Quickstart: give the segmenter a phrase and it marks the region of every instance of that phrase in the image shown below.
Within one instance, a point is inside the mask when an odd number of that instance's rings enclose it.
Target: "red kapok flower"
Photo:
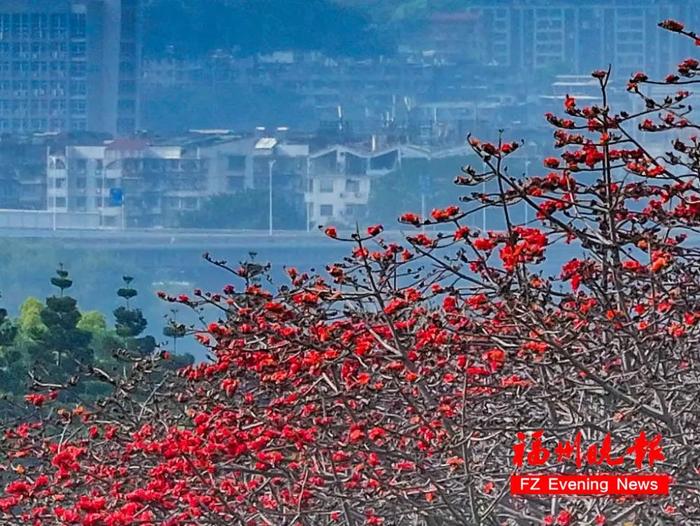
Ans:
[[[662,28],[674,32],[680,32],[684,30],[684,24],[675,20],[669,19],[665,19],[657,25]]]
[[[572,97],[568,95],[566,95],[564,105],[567,112],[573,111],[575,109],[576,103],[575,98]]]
[[[473,241],[473,245],[476,249],[481,250],[489,250],[494,249],[495,245],[494,241],[490,238],[479,238]]]
[[[455,241],[458,241],[463,239],[465,240],[467,239],[470,232],[470,230],[468,226],[462,226],[455,231],[454,236]]]
[[[374,225],[367,228],[367,233],[371,236],[375,236],[379,234],[383,231],[383,226],[381,225]]]
[[[25,401],[28,403],[37,407],[41,407],[47,398],[43,394],[39,394],[33,393],[35,394],[29,394],[25,395]]]
[[[557,158],[553,157],[548,157],[544,159],[544,166],[548,167],[549,168],[555,168],[559,167],[560,162]]]
[[[511,153],[515,151],[520,145],[516,142],[511,142],[509,143],[505,143],[501,145],[501,152],[506,155]]]
[[[416,214],[412,213],[405,213],[399,218],[400,222],[412,224],[415,226],[419,226],[422,222],[422,220],[420,216]]]
[[[455,206],[450,206],[444,209],[436,209],[432,210],[431,215],[432,218],[437,221],[445,221],[449,220],[460,213],[459,207]]]

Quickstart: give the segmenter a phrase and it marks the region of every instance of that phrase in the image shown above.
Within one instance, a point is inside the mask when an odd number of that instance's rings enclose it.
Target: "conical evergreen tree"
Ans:
[[[42,379],[56,383],[76,383],[79,373],[88,370],[92,365],[94,358],[93,352],[90,347],[91,335],[88,331],[81,330],[77,326],[81,318],[81,314],[77,307],[77,301],[72,297],[65,295],[65,291],[71,287],[73,283],[68,274],[61,264],[56,272],[56,276],[51,279],[51,283],[60,290],[59,294],[46,298],[46,305],[40,313],[41,320],[47,329],[40,339],[38,347],[33,357],[36,372]]]
[[[14,345],[18,332],[18,328],[9,318],[6,309],[0,307],[0,391],[9,394],[13,394],[19,391],[27,377],[20,350]]]
[[[125,305],[119,307],[113,311],[116,322],[115,326],[117,335],[125,339],[126,345],[128,350],[138,352],[142,354],[149,354],[153,352],[156,346],[156,341],[152,336],[138,337],[147,328],[147,321],[143,315],[141,309],[131,307],[130,301],[138,295],[138,291],[131,286],[133,279],[131,276],[123,276],[124,286],[117,291],[117,295],[125,301]]]
[[[9,319],[7,310],[3,308],[0,308],[0,347],[11,346],[17,334],[17,327]]]
[[[187,335],[187,329],[185,325],[177,322],[177,309],[171,309],[171,316],[168,321],[168,325],[163,330],[163,335],[172,339],[173,349],[173,353],[177,353],[177,340]]]

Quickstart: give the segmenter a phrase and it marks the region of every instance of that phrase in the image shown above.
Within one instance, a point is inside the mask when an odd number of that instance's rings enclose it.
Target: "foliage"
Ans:
[[[283,3],[272,0],[245,0],[233,2],[222,0],[154,0],[147,9],[145,19],[145,54],[160,56],[165,49],[172,48],[180,55],[202,55],[213,50],[239,48],[240,52],[247,55],[291,49],[324,51],[327,55],[366,56],[379,54],[388,48],[385,38],[371,26],[366,15],[352,6],[340,6],[328,0],[287,0]]]
[[[368,206],[372,218],[379,222],[389,224],[394,221],[404,210],[421,210],[421,197],[425,197],[425,202],[435,207],[448,205],[454,201],[454,176],[455,166],[464,161],[464,158],[450,157],[445,159],[403,159],[401,168],[379,178],[372,182],[372,189]]]
[[[148,105],[143,109],[144,119],[150,129],[155,129],[162,133],[180,133],[183,129],[202,128],[229,128],[234,122],[237,129],[253,128],[255,126],[275,126],[282,122],[294,122],[299,128],[316,124],[301,107],[303,100],[299,95],[281,86],[253,89],[239,85],[213,83],[194,87],[181,86],[171,87],[160,85],[150,90],[146,87],[143,99],[148,101]],[[211,100],[217,100],[216,106],[211,104]],[[188,104],[181,104],[184,99]]]
[[[583,107],[567,96],[563,116],[548,114],[560,155],[543,158],[542,174],[524,178],[506,169],[521,143],[500,137],[494,142],[468,138],[478,166],[465,166],[456,182],[474,190],[463,198],[464,205],[434,209],[427,218],[408,211],[399,220],[409,228],[432,228],[431,235],[419,231],[394,244],[383,239],[380,224],[347,234],[326,226],[326,236],[353,247],[347,259],[327,267],[327,277],[288,269],[289,283],[273,292],[255,267],[208,259],[240,280],[220,291],[160,296],[177,307],[193,309],[203,324],[176,329],[193,335],[210,352],[211,360],[172,374],[158,369],[169,354],[134,357],[127,377],[116,379],[113,395],[91,410],[53,407],[50,393],[27,397],[37,416],[5,432],[4,452],[10,465],[0,511],[6,523],[119,525],[136,524],[355,525],[576,524],[695,524],[700,513],[698,474],[700,294],[700,253],[685,237],[700,226],[700,144],[694,134],[685,90],[655,100],[643,91],[650,85],[694,84],[700,63],[688,58],[662,82],[637,73],[627,88],[644,102],[640,111],[612,109],[607,98],[610,71],[594,71],[604,104]],[[511,448],[518,434],[543,429],[562,442],[580,431],[587,440],[600,440],[609,432],[617,443],[606,452],[618,458],[641,430],[663,438],[663,452],[656,465],[671,476],[671,495],[655,499],[599,498],[524,499],[510,496]],[[484,232],[466,224],[486,206],[503,215],[504,229]],[[655,155],[634,135],[634,131],[673,134],[670,152]],[[541,264],[557,249],[581,252],[553,276],[544,275]],[[513,207],[531,206],[535,222],[525,225],[514,221]],[[556,471],[576,472],[576,462],[561,451]],[[601,449],[586,458],[596,472],[607,472]],[[678,22],[664,21],[661,27],[697,39]]]
[[[51,283],[60,290],[59,295],[47,298],[45,307],[40,312],[41,321],[47,330],[40,336],[31,359],[38,375],[45,380],[56,382],[62,385],[73,381],[81,369],[93,360],[93,352],[90,348],[91,333],[77,328],[81,318],[81,314],[77,307],[77,302],[74,298],[64,295],[66,290],[72,286],[72,282],[67,271],[61,265],[56,272],[56,276],[51,278]]]
[[[463,0],[334,0],[341,5],[352,6],[369,14],[377,24],[383,25],[382,30],[389,31],[399,28],[404,30],[423,26],[433,14],[440,12],[459,12],[470,6]]]
[[[103,314],[98,311],[83,312],[80,319],[76,326],[80,330],[88,332],[95,335],[107,329],[107,323]]]
[[[221,194],[210,197],[203,203],[199,210],[186,213],[181,216],[180,226],[185,228],[263,229],[268,228],[269,216],[268,204],[269,199],[268,190],[245,190],[230,194]],[[305,228],[305,218],[302,212],[303,208],[300,202],[290,203],[290,196],[273,190],[273,228],[278,229],[300,230]]]
[[[110,330],[104,315],[98,311],[79,312],[76,299],[64,294],[73,285],[68,273],[61,265],[50,282],[59,289],[61,295],[48,297],[45,304],[35,298],[27,298],[21,306],[18,320],[11,320],[4,309],[0,309],[0,393],[7,399],[22,399],[29,388],[34,389],[49,385],[65,389],[68,398],[86,401],[109,394],[114,376],[123,376],[129,365],[122,358],[125,353],[135,353],[139,356],[147,356],[156,352],[156,340],[151,336],[140,336],[148,325],[140,309],[134,308],[129,303],[138,293],[131,287],[132,277],[124,276],[124,285],[116,294],[126,302],[115,310],[116,328]],[[176,355],[169,361],[170,369],[193,364],[191,355]],[[92,374],[99,369],[99,375]]]
[[[37,340],[41,339],[42,335],[47,330],[41,319],[41,312],[44,307],[40,300],[33,297],[28,297],[23,303],[20,308],[20,314],[18,322],[22,334],[29,338]]]
[[[11,345],[15,338],[17,333],[17,327],[8,319],[7,314],[7,310],[3,308],[0,308],[0,346],[6,346]]]
[[[16,384],[16,370],[20,362],[20,357],[13,346],[15,340],[18,332],[17,325],[8,319],[6,309],[0,307],[0,385],[9,386]]]
[[[147,336],[138,338],[144,331],[148,324],[140,309],[130,307],[130,300],[136,297],[138,293],[131,285],[133,278],[129,276],[123,276],[124,286],[117,291],[117,295],[125,300],[125,305],[119,307],[113,312],[116,322],[116,334],[125,340],[127,349],[146,355],[150,354],[155,350],[156,342],[152,336]]]

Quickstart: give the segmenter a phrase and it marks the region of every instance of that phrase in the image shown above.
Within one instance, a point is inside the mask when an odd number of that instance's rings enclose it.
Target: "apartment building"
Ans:
[[[5,136],[0,139],[0,209],[8,209],[41,210],[46,208],[46,183],[45,170],[47,150],[47,146],[44,140],[23,140],[17,137]]]
[[[139,81],[141,73],[141,0],[0,0],[0,133],[22,133],[42,131],[75,131],[86,130],[122,134],[132,133],[139,126]]]
[[[303,182],[306,178],[309,149],[308,143],[287,140],[284,136],[287,128],[281,128],[267,133],[262,129],[252,136],[243,136],[231,134],[220,134],[204,131],[203,136],[190,144],[196,144],[204,158],[208,159],[207,184],[210,195],[229,193],[250,189],[268,189],[271,181],[274,188],[293,193],[300,193],[303,188]]]
[[[268,189],[271,181],[274,190],[292,198],[296,193],[300,203],[307,170],[308,144],[288,143],[272,137],[246,137],[232,134],[225,130],[199,130],[186,136],[154,141],[124,138],[91,144],[59,146],[49,149],[46,173],[46,200],[48,209],[63,214],[71,212],[99,214],[101,226],[111,228],[146,228],[156,226],[176,227],[181,213],[199,209],[206,198],[220,194],[230,194],[247,189]]]
[[[357,221],[361,222],[367,215],[367,208],[373,179],[387,174],[400,166],[401,158],[399,146],[382,149],[367,149],[351,146],[334,145],[311,153],[308,160],[309,170],[305,195],[309,221],[311,225],[327,224],[352,225]]]
[[[308,228],[331,221],[335,224],[351,224],[365,217],[373,180],[398,168],[401,158],[399,147],[373,148],[337,145],[319,148],[310,142],[286,138],[285,128],[248,136],[237,135],[224,130],[199,130],[184,136],[156,142],[139,139],[120,139],[76,145],[54,146],[48,149],[45,187],[47,210],[60,215],[83,213],[99,217],[99,226],[107,228],[145,228],[157,226],[175,227],[182,213],[199,209],[209,197],[222,194],[234,194],[246,190],[270,190],[278,197],[282,197],[306,215]]]
[[[612,63],[617,70],[624,74],[640,69],[655,73],[666,73],[653,70],[658,64],[669,64],[691,48],[693,43],[664,33],[655,26],[659,21],[669,18],[682,20],[691,25],[698,20],[698,3],[678,0],[594,0],[549,2],[544,0],[521,2],[503,0],[496,2],[471,2],[469,7],[455,12],[435,13],[428,24],[421,46],[430,48],[450,61],[497,65],[510,68],[528,70],[559,66],[569,68],[571,73],[585,73]]]
[[[87,212],[100,214],[100,226],[120,228],[166,226],[175,224],[179,213],[198,208],[202,198],[208,195],[206,185],[207,161],[199,156],[199,151],[178,145],[153,145],[142,139],[117,139],[104,144],[80,146],[70,146],[50,151],[47,162],[47,207],[60,213],[71,212]]]

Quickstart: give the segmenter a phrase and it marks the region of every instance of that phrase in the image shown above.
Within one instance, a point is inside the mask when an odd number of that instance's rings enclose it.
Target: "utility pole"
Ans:
[[[104,228],[105,219],[104,221],[105,198],[105,167],[103,162],[101,173],[101,190],[100,192],[101,196],[100,219],[100,228]]]
[[[424,221],[427,215],[426,204],[426,194],[431,191],[432,163],[432,151],[433,147],[431,143],[427,157],[427,166],[426,173],[421,174],[419,184],[420,182],[421,200],[421,217]],[[425,225],[423,225],[421,230],[425,231]]]
[[[309,189],[310,187],[310,154],[307,153],[306,162],[306,174],[305,189],[305,193],[311,193]],[[305,203],[306,219],[306,233],[310,232],[310,210],[311,204],[310,200]]]
[[[53,199],[52,214],[52,228],[54,232],[57,230],[57,218],[56,216],[57,212],[56,208],[57,204],[56,198],[57,200],[56,192],[57,194],[57,182],[55,166],[55,160],[54,162],[54,169],[52,172]],[[50,168],[50,147],[47,147],[47,176]]]
[[[527,225],[528,221],[528,205],[527,201],[523,198],[524,214],[524,224]],[[529,166],[531,162],[530,160],[527,160],[525,164],[525,179],[527,180],[529,177]]]
[[[269,193],[268,197],[269,201],[268,213],[269,211],[268,224],[268,235],[271,237],[273,233],[273,205],[272,200],[273,196],[272,183],[272,171],[275,164],[277,160],[270,160],[268,166],[268,186]]]
[[[485,234],[487,225],[486,210],[486,204],[482,202],[482,230]],[[484,174],[484,179],[482,185],[482,194],[486,197],[486,180],[485,176],[486,172],[486,163],[482,161],[482,170]]]

